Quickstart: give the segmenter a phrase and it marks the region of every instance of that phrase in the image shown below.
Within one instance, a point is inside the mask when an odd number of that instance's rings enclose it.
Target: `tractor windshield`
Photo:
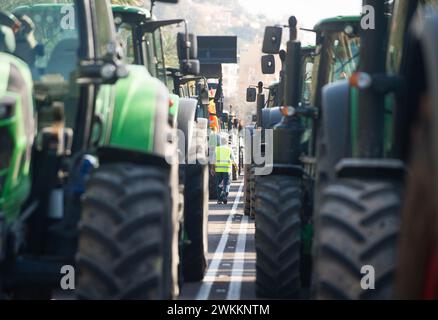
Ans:
[[[312,78],[316,81],[312,81],[312,105],[318,105],[319,95],[320,89],[327,84],[338,80],[347,79],[358,67],[360,52],[360,40],[359,35],[349,35],[342,31],[337,32],[331,31],[322,31],[322,42],[317,46],[313,68],[313,73]]]
[[[333,82],[338,80],[347,79],[356,69],[358,65],[359,57],[359,38],[355,37],[350,37],[343,32],[339,32],[332,34],[332,43],[329,52],[332,57],[332,62],[329,66],[330,70],[330,77],[329,82]]]
[[[304,57],[302,74],[303,75],[302,82],[301,102],[304,104],[310,104],[312,85],[312,77],[314,61],[314,57],[312,55],[308,55]]]
[[[17,43],[15,54],[27,63],[31,69],[32,75],[35,81],[42,80],[49,78],[56,78],[60,82],[69,81],[72,72],[76,69],[77,63],[77,53],[79,46],[79,36],[74,9],[73,0],[55,1],[51,1],[47,0],[43,1],[8,1],[0,2],[0,10],[10,11],[21,21],[21,27],[16,36]]]
[[[129,18],[122,15],[116,15],[115,20],[116,36],[123,49],[123,58],[125,63],[130,64],[145,65],[152,76],[156,77],[165,83],[166,83],[166,67],[164,58],[164,54],[160,28],[156,29],[155,31],[142,34],[140,31],[136,32],[136,28],[139,29],[139,21],[131,20]],[[135,55],[136,51],[140,54],[137,58]]]

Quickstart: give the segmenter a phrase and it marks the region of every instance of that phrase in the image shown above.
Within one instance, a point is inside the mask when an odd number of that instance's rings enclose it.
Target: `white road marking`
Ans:
[[[205,276],[203,282],[195,299],[198,300],[207,300],[210,294],[211,289],[214,282],[224,253],[225,247],[227,243],[232,224],[233,223],[232,219],[236,211],[239,204],[240,199],[243,188],[243,180],[240,185],[236,196],[230,213],[226,222],[225,228],[212,260],[209,266]]]
[[[241,291],[241,286],[243,278],[245,252],[247,235],[248,225],[248,217],[244,216],[240,224],[239,235],[238,237],[236,250],[234,254],[234,258],[230,282],[228,293],[226,299],[229,300],[235,300],[240,299]]]

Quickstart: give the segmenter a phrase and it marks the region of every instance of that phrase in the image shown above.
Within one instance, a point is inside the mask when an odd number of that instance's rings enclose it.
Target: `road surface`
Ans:
[[[255,230],[254,221],[243,214],[243,180],[241,176],[239,181],[232,182],[227,205],[217,204],[216,200],[210,200],[209,205],[208,238],[209,240],[208,269],[203,281],[199,283],[185,283],[180,294],[180,300],[198,300],[215,299],[219,300],[238,299],[255,299],[255,255],[254,236]]]

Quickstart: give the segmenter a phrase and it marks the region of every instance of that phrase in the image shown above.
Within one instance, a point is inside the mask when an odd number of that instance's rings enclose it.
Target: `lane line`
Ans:
[[[228,293],[226,299],[229,300],[235,300],[240,299],[241,295],[241,290],[243,278],[244,268],[244,263],[246,246],[248,225],[249,224],[247,215],[242,217],[244,218],[241,219],[239,232],[236,249],[234,255],[232,271],[230,281]]]
[[[243,188],[243,180],[240,185],[231,210],[226,223],[225,228],[215,252],[212,260],[208,268],[202,284],[197,295],[196,296],[195,300],[207,300],[210,294],[212,286],[215,280],[224,252],[226,246],[233,221],[233,217],[236,211],[239,204],[240,199]]]

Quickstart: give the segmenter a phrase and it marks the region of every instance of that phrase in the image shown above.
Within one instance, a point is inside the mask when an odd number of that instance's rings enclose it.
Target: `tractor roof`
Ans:
[[[356,25],[360,24],[361,16],[337,16],[335,17],[327,18],[322,20],[318,23],[315,25],[314,30],[318,32],[325,30],[334,31],[343,31],[346,25]]]
[[[112,8],[113,12],[124,14],[125,13],[130,14],[141,15],[145,17],[145,19],[151,19],[151,17],[150,13],[147,9],[138,7],[121,5],[112,5]]]

